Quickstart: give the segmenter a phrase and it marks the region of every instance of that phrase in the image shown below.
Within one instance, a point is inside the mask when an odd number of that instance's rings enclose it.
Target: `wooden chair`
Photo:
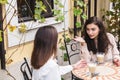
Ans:
[[[68,61],[70,65],[76,63],[79,59],[80,61],[80,45],[78,44],[81,44],[73,40],[71,40],[68,44],[67,42],[65,38],[64,37],[64,42],[67,55],[68,59]],[[83,79],[76,77],[71,71],[72,79],[73,80],[83,80]]]
[[[32,80],[32,71],[28,64],[26,57],[25,59],[24,57],[24,61],[20,67],[20,71],[22,72],[24,79],[25,80]]]

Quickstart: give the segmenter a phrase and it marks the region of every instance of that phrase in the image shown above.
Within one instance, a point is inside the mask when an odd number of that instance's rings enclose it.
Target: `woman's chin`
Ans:
[[[90,37],[90,39],[94,39],[96,37]]]

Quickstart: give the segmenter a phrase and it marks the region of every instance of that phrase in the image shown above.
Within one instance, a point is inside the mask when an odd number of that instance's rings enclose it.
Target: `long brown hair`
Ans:
[[[108,45],[112,45],[111,44],[107,36],[104,24],[103,24],[102,20],[101,20],[94,16],[95,17],[91,17],[87,20],[86,21],[84,27],[84,37],[87,44],[88,49],[89,51],[93,51],[94,54],[96,54],[96,52],[102,52],[106,53],[108,50]],[[98,40],[97,45],[97,49],[95,45],[94,39],[90,39],[90,38],[87,33],[86,28],[86,26],[89,24],[93,24],[97,25],[100,30],[100,32],[99,32],[97,40]]]
[[[31,58],[31,65],[34,67],[32,68],[38,69],[45,64],[52,55],[56,56],[57,47],[57,43],[58,35],[57,31],[54,27],[49,25],[49,26],[40,27],[36,33],[35,37],[33,50]]]

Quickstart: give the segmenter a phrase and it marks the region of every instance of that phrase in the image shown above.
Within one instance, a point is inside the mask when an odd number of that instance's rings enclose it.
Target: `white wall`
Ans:
[[[39,21],[34,22],[36,21],[32,21],[24,22],[24,23],[27,27],[27,32],[25,33],[24,34],[19,32],[18,29],[17,29],[13,32],[11,32],[8,30],[7,29],[8,35],[8,39],[7,37],[8,41],[8,47],[10,47],[18,45],[22,43],[28,42],[34,40],[34,36],[38,28],[42,26],[49,25],[54,25],[57,29],[58,33],[59,32],[63,31],[63,28],[66,28],[67,29],[69,25],[68,18],[68,13],[66,13],[65,16],[65,23],[63,22],[57,22],[55,21],[55,17],[48,18],[47,17],[46,22],[42,23],[37,22]],[[8,3],[11,3],[11,5],[14,7],[12,7],[8,4],[6,6],[6,14],[7,14],[6,18],[7,24],[8,24],[10,20],[10,25],[17,26],[17,28],[20,26],[21,23],[18,23],[18,20],[17,11],[16,11],[15,15],[14,13],[17,8],[17,4],[16,0],[8,0]],[[62,3],[64,4],[65,1],[64,9],[63,9],[64,11],[62,12],[67,11],[68,11],[68,2],[67,0],[63,0]],[[14,16],[12,15],[14,14]]]

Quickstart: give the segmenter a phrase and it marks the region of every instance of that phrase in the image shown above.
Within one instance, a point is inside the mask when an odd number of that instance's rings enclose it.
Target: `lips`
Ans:
[[[95,36],[93,35],[89,35],[90,38],[93,38]]]

